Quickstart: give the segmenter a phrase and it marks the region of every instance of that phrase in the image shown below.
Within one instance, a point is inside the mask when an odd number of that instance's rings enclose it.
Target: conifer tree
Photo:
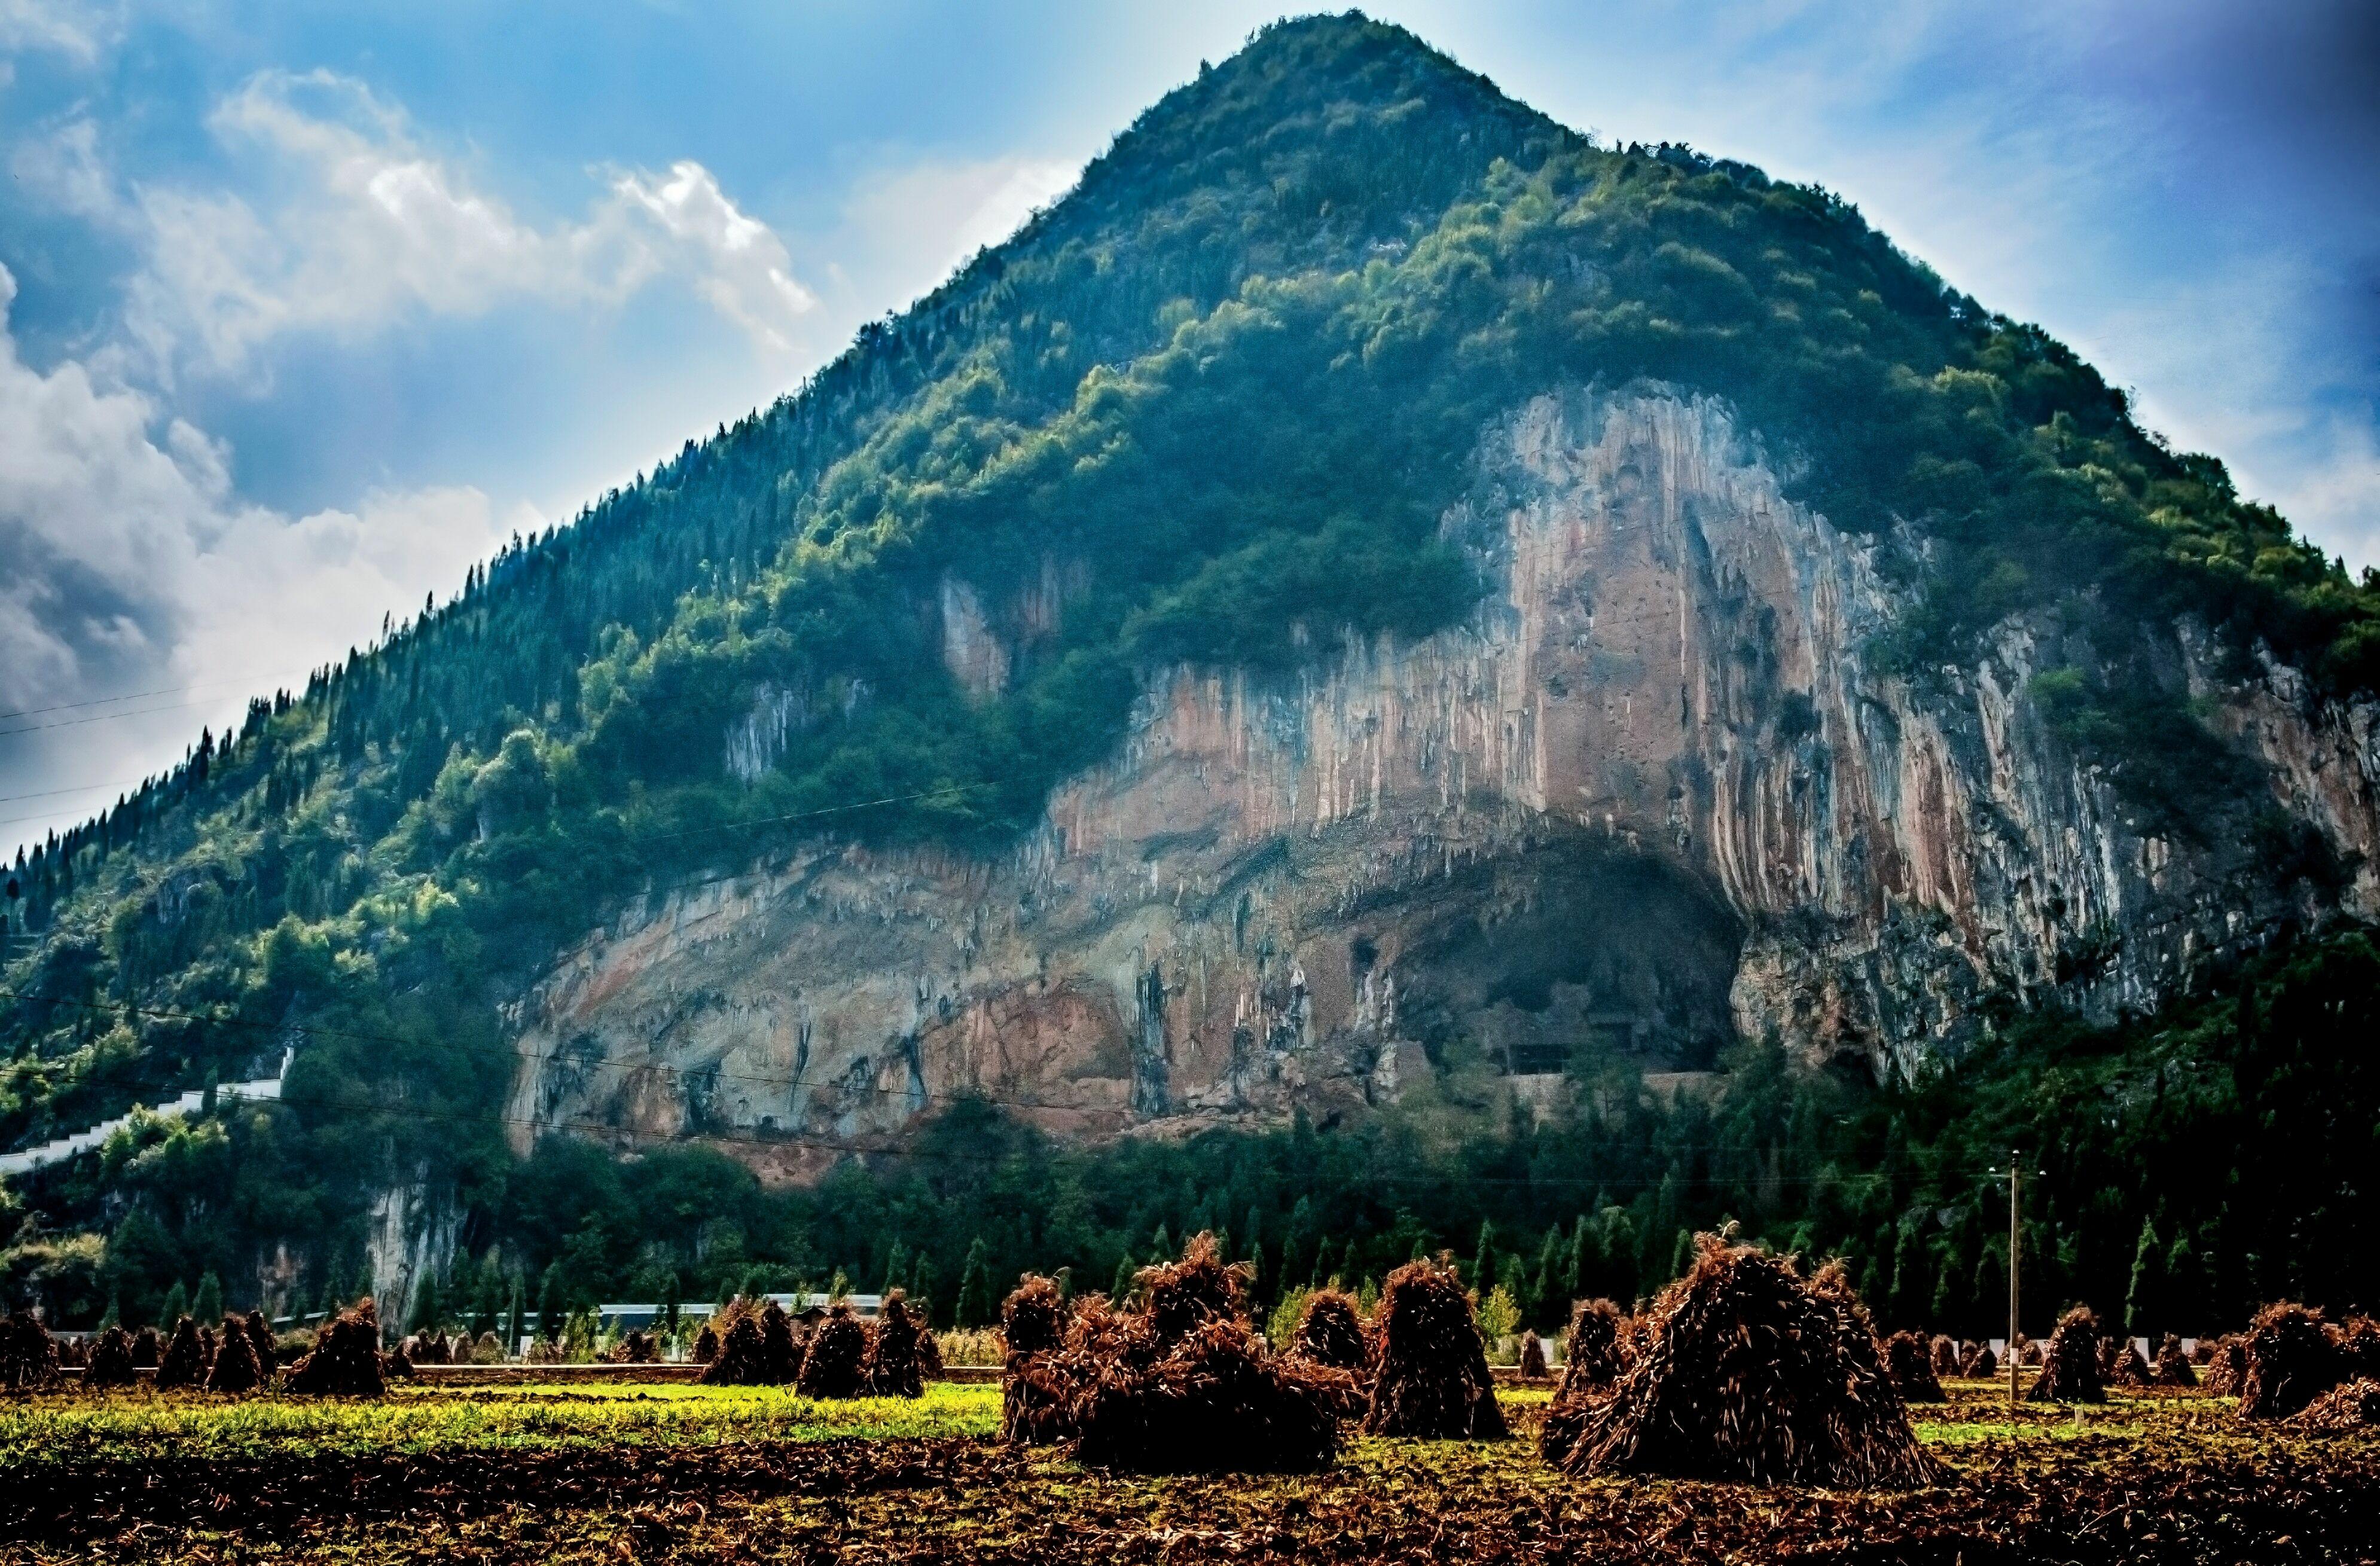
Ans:
[[[1483,1220],[1479,1232],[1475,1256],[1469,1278],[1471,1285],[1483,1298],[1495,1284],[1497,1273],[1496,1232],[1492,1220]]]
[[[2167,1269],[2167,1252],[2155,1230],[2153,1219],[2144,1218],[2137,1239],[2125,1306],[2125,1332],[2128,1337],[2143,1337],[2166,1325],[2167,1307],[2164,1297]]]
[[[979,1236],[973,1242],[964,1268],[955,1313],[955,1324],[961,1328],[980,1329],[991,1324],[997,1311],[985,1243]]]
[[[191,1313],[201,1325],[212,1326],[219,1324],[224,1315],[224,1296],[221,1280],[211,1269],[203,1274],[198,1290],[192,1301]]]
[[[169,1288],[161,1309],[159,1324],[161,1331],[170,1332],[181,1317],[189,1314],[189,1298],[186,1287],[177,1280]]]

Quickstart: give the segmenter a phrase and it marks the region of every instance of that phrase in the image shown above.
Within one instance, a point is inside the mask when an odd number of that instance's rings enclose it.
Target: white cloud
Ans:
[[[120,18],[111,9],[79,4],[73,0],[0,0],[0,53],[43,51],[62,55],[79,64],[91,65],[120,29]]]
[[[261,73],[216,106],[209,124],[231,158],[259,187],[256,195],[143,185],[132,196],[149,233],[150,261],[130,290],[127,321],[161,381],[187,357],[221,371],[245,371],[264,344],[295,333],[370,335],[415,313],[468,318],[514,302],[615,306],[653,281],[675,277],[767,349],[783,352],[815,298],[795,277],[785,246],[767,225],[741,211],[700,164],[681,161],[663,175],[618,171],[582,220],[539,226],[475,185],[467,170],[419,145],[403,113],[352,78],[319,71]]]
[[[980,248],[1005,240],[1038,209],[1067,191],[1080,176],[1078,164],[1020,156],[977,161],[928,160],[901,166],[861,179],[844,206],[843,250],[848,258],[840,270],[863,272],[869,278],[869,292],[888,303],[905,302],[937,285]]]
[[[231,722],[251,694],[303,681],[305,670],[375,636],[383,614],[456,584],[467,563],[485,556],[511,531],[542,524],[529,516],[499,516],[484,493],[464,487],[370,494],[359,507],[293,518],[236,499],[225,449],[183,419],[164,419],[146,395],[109,384],[71,358],[44,373],[23,363],[6,319],[15,279],[0,266],[0,712],[50,711],[0,724],[20,732],[0,738],[0,791],[18,796],[103,778],[108,787],[48,798],[14,829],[20,837],[83,816],[130,779],[172,764],[201,724]],[[125,707],[67,707],[131,691],[206,687],[197,700],[161,698],[146,720],[118,719]]]

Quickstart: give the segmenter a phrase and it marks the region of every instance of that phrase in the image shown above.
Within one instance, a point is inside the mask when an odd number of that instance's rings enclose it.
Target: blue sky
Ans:
[[[65,824],[181,753],[199,730],[457,582],[464,565],[798,382],[870,317],[899,307],[1052,196],[1140,109],[1279,12],[1266,6],[929,5],[159,5],[0,0],[0,844]],[[1617,140],[1679,140],[1834,190],[1987,306],[2043,323],[2140,395],[2143,418],[2183,446],[2214,451],[2327,550],[2380,564],[2380,14],[2374,4],[1756,4],[1466,2],[1373,6],[1564,122]]]

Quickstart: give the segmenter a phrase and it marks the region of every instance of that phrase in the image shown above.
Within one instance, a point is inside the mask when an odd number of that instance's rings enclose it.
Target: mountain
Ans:
[[[555,1132],[645,1155],[692,1141],[799,1184],[861,1153],[925,1147],[954,1101],[1092,1142],[1290,1123],[1500,1124],[1516,1096],[1558,1120],[1618,1068],[1692,1099],[1751,1048],[1892,1083],[1949,1067],[2031,1015],[2107,1024],[2176,1004],[2276,942],[2370,918],[2380,897],[2380,583],[2352,580],[2203,455],[2174,454],[2070,350],[1949,288],[1832,196],[1679,147],[1597,148],[1393,29],[1352,17],[1281,23],[1143,115],[1053,207],[784,398],[471,574],[461,593],[195,747],[188,763],[16,868],[26,948],[6,968],[0,1145],[25,1147],[195,1086],[287,1073],[280,1103],[139,1129],[28,1187],[48,1233],[103,1227],[120,1287],[154,1290],[201,1257],[284,1290],[367,1263],[383,1293],[522,1232],[523,1176]]]

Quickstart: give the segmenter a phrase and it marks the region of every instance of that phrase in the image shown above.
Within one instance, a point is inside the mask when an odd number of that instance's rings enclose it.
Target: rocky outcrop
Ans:
[[[2372,911],[2380,726],[2372,709],[2315,705],[2284,667],[2237,679],[2187,625],[2168,635],[2174,675],[2270,779],[2270,802],[2337,875],[2281,877],[2237,830],[2167,834],[2140,823],[2111,780],[2056,742],[2029,692],[2049,628],[2010,623],[1973,665],[1888,674],[1871,653],[1901,613],[1919,540],[1850,538],[1788,497],[1779,466],[1720,404],[1655,389],[1542,396],[1488,431],[1471,495],[1444,520],[1495,588],[1469,624],[1413,645],[1371,640],[1285,684],[1192,668],[1152,674],[1119,755],[1054,792],[1039,830],[998,860],[818,844],[785,862],[634,903],[517,1003],[516,1127],[722,1139],[766,1171],[796,1177],[849,1146],[894,1136],[937,1102],[977,1092],[1068,1135],[1196,1126],[1307,1108],[1325,1116],[1419,1091],[1472,1093],[1493,1074],[1543,1074],[1585,1040],[1691,1068],[1733,1039],[1775,1032],[1808,1061],[1850,1055],[1884,1068],[1957,1043],[1986,993],[2058,991],[2097,1011],[2154,1002],[2209,959],[2331,902]],[[1064,574],[1056,565],[999,613],[955,577],[942,587],[945,658],[955,678],[988,697],[1062,610]],[[726,751],[748,767],[799,709],[764,692]]]

